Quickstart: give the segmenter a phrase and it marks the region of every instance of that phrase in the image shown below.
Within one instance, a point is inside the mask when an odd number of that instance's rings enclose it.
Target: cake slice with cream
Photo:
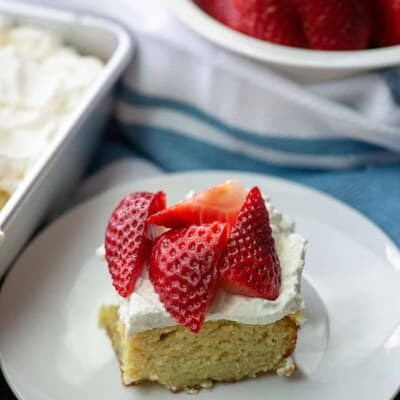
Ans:
[[[100,311],[99,323],[108,333],[119,360],[123,384],[128,385],[148,381],[156,381],[173,391],[197,390],[219,381],[236,381],[270,371],[289,376],[296,370],[291,356],[295,348],[303,302],[300,292],[301,275],[304,266],[305,240],[294,232],[294,223],[262,199],[260,190],[256,187],[247,192],[236,181],[229,181],[186,199],[167,209],[164,193],[135,193],[122,200],[111,217],[106,232],[105,246],[98,250],[99,255],[106,258],[115,288],[122,297],[121,305],[104,306]],[[151,228],[162,225],[159,230]]]

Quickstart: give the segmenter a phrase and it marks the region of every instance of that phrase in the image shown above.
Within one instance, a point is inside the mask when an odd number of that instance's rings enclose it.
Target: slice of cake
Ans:
[[[294,223],[264,201],[257,186],[246,192],[236,181],[230,181],[188,198],[167,209],[164,193],[133,193],[122,200],[111,216],[106,232],[105,244],[98,253],[107,260],[114,286],[122,298],[121,305],[102,306],[99,317],[100,326],[107,331],[120,363],[123,384],[129,385],[147,381],[156,381],[173,391],[188,390],[194,391],[220,381],[236,381],[270,371],[289,376],[296,370],[291,356],[295,348],[303,300],[300,294],[300,281],[304,264],[305,240],[294,232]]]

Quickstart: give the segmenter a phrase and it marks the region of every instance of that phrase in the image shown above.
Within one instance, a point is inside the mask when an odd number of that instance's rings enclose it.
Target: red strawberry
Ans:
[[[294,6],[301,19],[304,32],[310,48],[324,50],[350,50],[363,49],[367,47],[371,38],[372,28],[372,16],[370,4],[370,0],[290,0]]]
[[[166,207],[166,201],[164,192],[159,192],[155,194],[144,192],[140,192],[130,194],[122,200],[113,212],[109,220],[106,231],[105,244],[106,258],[114,286],[118,293],[123,297],[127,297],[132,293],[137,279],[140,276],[150,248],[151,242],[148,237],[148,228],[146,220],[148,216]]]
[[[269,215],[258,187],[254,187],[248,194],[245,202],[240,211],[235,224],[232,228],[224,254],[219,265],[221,286],[230,292],[253,297],[258,297],[273,300],[279,296],[281,280],[279,259],[276,253],[269,220]]]
[[[306,42],[299,18],[295,11],[291,5],[290,0],[199,0],[198,3],[203,10],[221,22],[230,27],[241,32],[260,39],[280,44],[299,47],[306,47]]]
[[[231,27],[235,26],[239,24],[241,15],[234,5],[232,0],[196,0],[197,4],[208,14],[220,22]]]
[[[197,333],[201,328],[210,305],[217,289],[217,281],[218,275],[217,264],[227,239],[226,224],[215,222],[208,225],[197,226],[193,225],[184,229],[168,231],[156,239],[150,256],[149,267],[149,277],[165,308],[178,323]]]
[[[400,44],[400,0],[375,0],[374,14],[375,14],[374,40],[377,45],[386,46]]]
[[[172,228],[182,228],[194,224],[198,225],[215,221],[226,222],[229,224],[233,223],[246,197],[246,190],[236,181],[228,181],[230,182],[215,186],[202,192],[187,200],[184,200],[171,207],[161,211],[153,215],[148,219],[148,223],[159,225]]]

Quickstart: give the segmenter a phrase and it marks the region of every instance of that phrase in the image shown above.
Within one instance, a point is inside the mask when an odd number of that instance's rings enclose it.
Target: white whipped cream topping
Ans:
[[[0,15],[0,165],[0,191],[10,195],[15,190],[30,168],[50,142],[67,123],[88,89],[99,75],[103,67],[103,63],[98,58],[82,56],[74,49],[64,45],[56,34],[42,29],[28,26],[15,26],[7,17]]]
[[[294,232],[294,224],[293,220],[283,215],[271,205],[267,198],[266,203],[270,216],[270,221],[281,266],[281,291],[277,299],[273,301],[258,298],[254,298],[228,293],[219,289],[213,305],[208,312],[206,320],[228,320],[248,324],[267,324],[272,323],[288,315],[296,312],[303,307],[303,301],[300,291],[301,277],[304,265],[306,240]],[[127,337],[130,337],[136,333],[149,329],[172,326],[177,324],[161,303],[145,270],[142,277],[138,279],[135,290],[129,298],[122,300],[119,310],[120,318],[126,328]],[[97,250],[98,257],[104,260],[104,245]]]

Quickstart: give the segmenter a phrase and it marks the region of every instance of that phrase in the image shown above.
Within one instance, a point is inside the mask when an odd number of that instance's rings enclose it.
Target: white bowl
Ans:
[[[0,1],[0,12],[11,16],[17,23],[34,25],[55,31],[65,38],[67,42],[85,54],[97,56],[105,62],[105,68],[75,111],[68,124],[59,133],[32,168],[0,212],[0,231],[4,230],[5,238],[0,247],[0,276],[25,244],[50,209],[65,203],[81,175],[98,141],[111,110],[112,90],[117,80],[129,62],[132,49],[129,35],[118,25],[102,18],[79,14],[10,1]]]
[[[194,31],[214,43],[224,47],[229,50],[262,62],[293,77],[303,79],[329,79],[342,77],[362,71],[400,65],[400,45],[373,49],[354,51],[322,51],[310,50],[278,45],[250,37],[234,30],[222,24],[204,12],[191,0],[169,0],[168,3],[176,16],[185,24]]]

